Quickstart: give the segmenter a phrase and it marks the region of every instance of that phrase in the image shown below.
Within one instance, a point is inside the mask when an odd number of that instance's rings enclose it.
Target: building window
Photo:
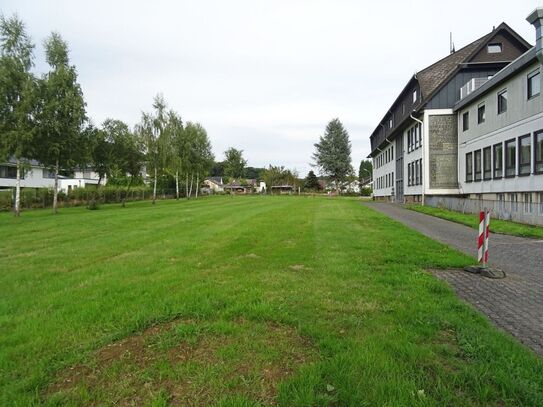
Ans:
[[[529,74],[527,78],[527,95],[528,99],[530,99],[539,95],[540,93],[540,88],[541,84],[540,77],[540,73],[539,69]]]
[[[394,147],[392,144],[391,149],[391,158],[393,161],[394,157]]]
[[[505,168],[505,177],[512,177],[516,175],[516,141],[517,140],[513,139],[505,142],[505,159],[506,163]]]
[[[416,102],[418,97],[416,88],[413,92],[412,97],[413,103],[415,103]]]
[[[519,159],[519,175],[529,175],[531,172],[531,135],[527,135],[519,137],[518,141],[519,145],[518,149]]]
[[[506,89],[498,93],[497,98],[497,105],[498,107],[497,110],[498,115],[507,111],[507,102],[508,98],[507,91]]]
[[[477,110],[478,116],[478,124],[484,123],[486,118],[485,115],[485,104],[483,103],[478,106],[478,112]]]
[[[482,150],[476,150],[474,153],[474,169],[475,167],[474,176],[474,181],[481,181],[482,166],[481,151]]]
[[[532,194],[530,193],[525,193],[524,196],[524,212],[527,213],[532,213]]]
[[[488,53],[501,53],[502,51],[502,43],[490,43],[489,45],[488,43],[487,49]]]
[[[486,180],[490,180],[492,175],[491,151],[491,147],[487,147],[483,149],[483,179]]]
[[[392,116],[389,120],[389,128],[392,129],[393,125],[393,118]]]
[[[534,161],[535,173],[543,173],[543,130],[534,133]]]
[[[494,173],[493,177],[496,179],[501,178],[503,175],[503,147],[502,143],[493,146],[494,166]]]
[[[469,128],[469,111],[463,113],[462,118],[462,127],[463,131],[467,131]]]
[[[54,179],[55,175],[54,172],[48,169],[44,168],[42,171],[42,177],[45,179]]]
[[[473,180],[473,165],[472,154],[471,152],[466,154],[466,182],[472,182]]]
[[[17,175],[17,168],[14,166],[0,166],[0,178],[3,178],[16,179]]]

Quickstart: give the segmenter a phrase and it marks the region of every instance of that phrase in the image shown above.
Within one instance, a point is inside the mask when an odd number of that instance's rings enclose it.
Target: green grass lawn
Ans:
[[[490,223],[490,228],[491,232],[496,233],[505,234],[523,237],[538,238],[543,238],[543,227],[518,223],[516,222],[495,219],[493,218]],[[462,224],[478,229],[479,227],[479,215],[477,214],[462,213],[445,209],[419,205],[406,205],[407,208],[416,211]]]
[[[46,405],[208,405],[231,406],[275,405],[288,406],[496,406],[543,405],[543,361],[459,300],[445,283],[424,271],[428,268],[461,267],[474,261],[350,199],[315,197],[219,197],[179,202],[171,201],[130,203],[126,209],[108,205],[95,212],[80,208],[63,209],[56,217],[49,210],[26,212],[18,220],[10,214],[0,214],[0,404],[9,406]]]

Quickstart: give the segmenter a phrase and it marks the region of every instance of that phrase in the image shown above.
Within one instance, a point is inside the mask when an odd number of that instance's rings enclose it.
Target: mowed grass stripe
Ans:
[[[473,260],[409,229],[351,199],[296,197],[219,197],[186,202],[132,203],[125,210],[112,205],[95,212],[80,208],[64,209],[58,218],[44,211],[28,212],[19,220],[0,215],[0,231],[10,238],[0,260],[0,330],[0,367],[3,404],[119,404],[138,394],[138,404],[192,401],[196,404],[249,405],[256,404],[307,405],[537,405],[543,402],[543,367],[541,361],[509,337],[493,328],[487,320],[459,301],[445,284],[424,271],[428,267],[458,267]],[[176,321],[173,329],[149,338],[150,342],[164,344],[153,350],[148,363],[125,358],[100,366],[99,349],[167,321]],[[63,390],[51,391],[71,366],[92,366],[104,381],[77,383]],[[188,346],[198,358],[180,362],[169,359],[175,346]],[[61,251],[73,253],[64,260]],[[56,244],[43,245],[51,237]]]

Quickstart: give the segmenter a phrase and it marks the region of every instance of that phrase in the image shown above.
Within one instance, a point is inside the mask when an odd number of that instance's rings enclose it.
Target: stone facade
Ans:
[[[429,120],[428,124],[429,134],[428,140],[429,146],[429,169],[430,173],[429,186],[432,189],[453,189],[458,188],[458,149],[457,118],[454,113],[449,115],[437,115],[429,116]]]

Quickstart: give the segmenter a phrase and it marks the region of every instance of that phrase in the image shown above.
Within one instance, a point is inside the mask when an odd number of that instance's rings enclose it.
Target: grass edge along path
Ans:
[[[132,205],[126,209],[107,207],[99,211],[65,209],[56,217],[44,211],[21,219],[0,216],[0,232],[6,239],[0,249],[0,405],[115,405],[137,400],[137,404],[159,406],[174,402],[197,405],[244,406],[268,405],[295,406],[364,405],[464,406],[543,405],[543,362],[511,337],[493,327],[487,319],[457,298],[451,288],[424,269],[460,267],[473,260],[351,199],[296,197],[223,197],[198,201]],[[103,364],[100,356],[123,341],[139,342],[133,338],[171,323],[172,329],[160,329],[144,343],[145,352],[117,355]],[[86,370],[99,377],[86,376],[70,385],[55,387],[65,372]],[[187,348],[195,358],[184,359]]]
[[[463,213],[442,208],[438,208],[413,204],[409,204],[404,206],[410,210],[447,220],[468,226],[474,229],[478,229],[479,225],[479,215]],[[539,239],[543,239],[543,227],[532,225],[524,224],[516,222],[491,218],[490,229],[492,233],[511,235],[515,236]]]

